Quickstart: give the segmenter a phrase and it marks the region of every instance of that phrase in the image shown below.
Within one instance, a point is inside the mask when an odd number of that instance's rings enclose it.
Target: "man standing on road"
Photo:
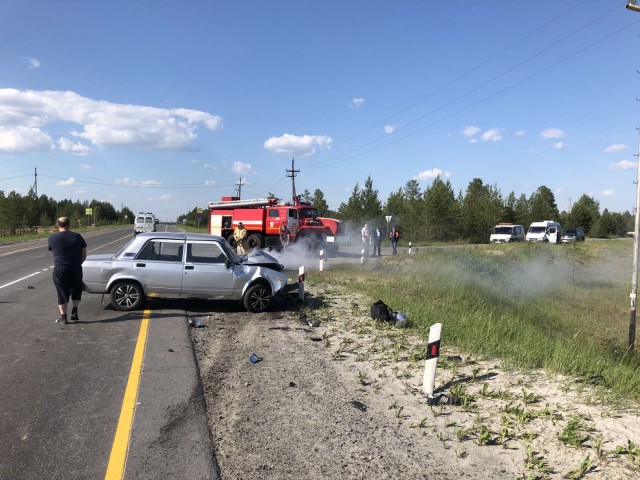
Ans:
[[[363,244],[365,257],[369,255],[369,249],[370,235],[369,231],[368,224],[365,223],[364,226],[361,231],[361,239]]]
[[[381,256],[381,248],[382,236],[382,232],[379,226],[375,228],[374,237],[374,244],[373,255],[376,256]]]
[[[53,282],[57,292],[59,312],[60,316],[55,323],[67,324],[67,309],[70,298],[72,301],[71,321],[79,321],[78,306],[81,300],[82,290],[82,280],[83,276],[82,265],[87,255],[87,245],[84,239],[80,234],[70,231],[70,220],[66,217],[60,217],[57,221],[58,232],[49,236],[48,241],[48,250],[52,252],[54,260]]]
[[[238,255],[245,255],[246,253],[245,247],[245,243],[247,236],[247,231],[244,227],[242,222],[239,222],[237,228],[235,229],[233,234],[236,245]]]
[[[395,228],[395,225],[389,235],[390,241],[391,239],[392,250],[392,254],[395,255],[397,254],[397,245],[399,238],[399,233],[396,226]]]

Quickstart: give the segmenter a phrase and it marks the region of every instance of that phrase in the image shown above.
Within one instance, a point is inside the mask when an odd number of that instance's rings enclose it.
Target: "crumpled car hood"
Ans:
[[[242,257],[242,263],[246,265],[255,266],[261,266],[279,271],[281,271],[285,268],[280,264],[276,258],[261,250],[253,250],[246,256]]]

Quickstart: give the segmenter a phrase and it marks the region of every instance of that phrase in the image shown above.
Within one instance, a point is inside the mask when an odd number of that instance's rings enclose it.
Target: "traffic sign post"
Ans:
[[[386,217],[385,218],[387,223],[387,230],[386,235],[388,239],[389,233],[389,223],[392,217],[391,215],[384,216]]]

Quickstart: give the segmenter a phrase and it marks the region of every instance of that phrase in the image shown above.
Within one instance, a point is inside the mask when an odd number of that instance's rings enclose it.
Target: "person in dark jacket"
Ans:
[[[69,299],[72,303],[71,321],[79,321],[78,306],[81,300],[83,275],[82,266],[87,254],[87,245],[84,239],[80,234],[70,231],[70,220],[66,217],[60,217],[57,221],[58,232],[49,236],[48,241],[48,250],[52,252],[54,261],[53,282],[56,289],[58,300],[59,317],[55,323],[68,324],[67,313]]]

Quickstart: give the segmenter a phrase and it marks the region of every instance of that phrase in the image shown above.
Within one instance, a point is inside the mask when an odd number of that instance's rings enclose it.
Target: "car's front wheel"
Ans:
[[[141,305],[144,299],[144,294],[140,285],[136,282],[125,281],[117,284],[111,289],[110,296],[111,303],[116,310],[121,311],[128,311],[136,309]]]
[[[261,284],[257,284],[250,287],[246,292],[244,298],[244,306],[249,312],[258,313],[265,311],[270,303],[271,299],[271,290],[268,285]]]

